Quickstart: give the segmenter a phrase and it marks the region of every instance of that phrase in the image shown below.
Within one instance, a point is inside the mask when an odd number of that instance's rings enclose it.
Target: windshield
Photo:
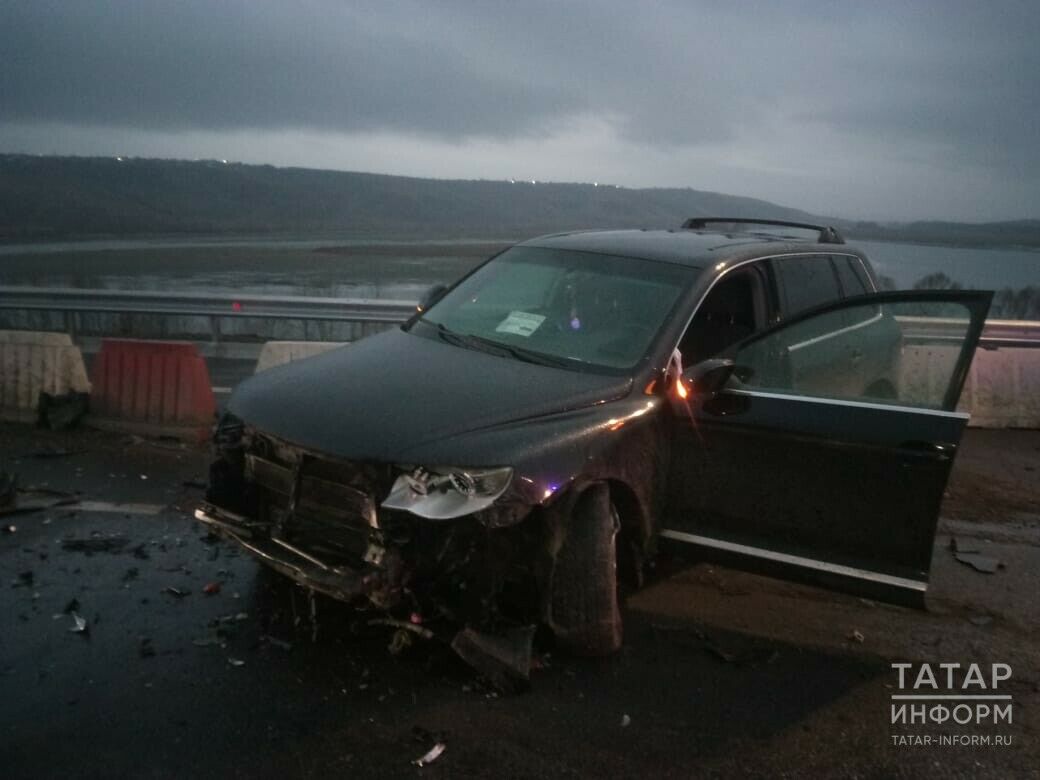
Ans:
[[[516,358],[575,368],[625,370],[633,368],[642,358],[692,276],[691,269],[679,265],[625,257],[532,247],[514,247],[484,265],[438,301],[418,322],[429,326],[420,330],[466,347],[498,351]]]

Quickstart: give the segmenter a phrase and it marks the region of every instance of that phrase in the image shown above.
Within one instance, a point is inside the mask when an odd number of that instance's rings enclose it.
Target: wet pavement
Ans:
[[[1040,623],[1040,514],[1031,512],[1027,470],[1040,458],[1040,433],[968,435],[935,555],[933,593],[928,614],[899,609],[703,565],[660,575],[627,603],[625,647],[616,657],[594,661],[566,657],[541,644],[528,693],[497,694],[436,641],[389,654],[390,631],[368,625],[369,617],[286,584],[225,542],[214,541],[191,517],[209,459],[204,449],[93,432],[58,434],[0,425],[0,469],[19,474],[21,486],[80,492],[85,503],[0,519],[15,531],[0,534],[0,770],[5,777],[452,776],[848,776],[1036,776],[1040,667],[1035,637]],[[898,747],[891,744],[889,698],[896,680],[889,663],[900,660],[1011,663],[1015,721],[998,730],[1014,737],[1011,747]],[[1023,471],[1008,512],[1001,516],[993,491],[985,494],[984,523],[972,521],[972,479],[993,485],[986,448],[1019,453],[1001,472]],[[947,548],[951,533],[1002,560],[1003,568],[987,576],[956,560]],[[447,747],[431,766],[420,768],[412,763],[439,742]],[[989,734],[994,728],[961,727],[960,732]],[[76,632],[76,615],[86,620],[86,631]]]

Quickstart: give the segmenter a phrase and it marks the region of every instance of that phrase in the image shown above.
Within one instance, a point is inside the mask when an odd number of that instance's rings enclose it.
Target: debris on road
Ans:
[[[215,595],[221,592],[221,582],[210,582],[204,586],[202,590],[204,594],[209,595]]]
[[[0,516],[29,513],[44,510],[53,507],[79,503],[79,497],[75,494],[39,488],[30,487],[23,489],[17,487],[17,476],[6,472],[0,472]]]
[[[4,534],[12,534],[17,531],[17,527],[12,524],[2,526]]]
[[[70,632],[84,634],[84,635],[89,634],[89,626],[86,619],[75,612],[71,612],[70,614],[74,622],[74,625],[68,629]]]
[[[59,458],[86,453],[87,449],[71,449],[63,447],[51,446],[50,445],[35,449],[23,456],[34,459],[46,459]]]
[[[726,663],[734,663],[737,659],[735,654],[729,651],[710,640],[706,640],[704,646],[706,650],[720,660]]]
[[[983,573],[992,574],[1004,565],[998,559],[975,552],[968,553],[956,552],[955,555],[956,560],[970,566],[977,571]]]
[[[631,725],[631,717],[627,714],[623,714],[621,721],[621,727],[626,728]]]
[[[424,639],[433,639],[435,635],[428,629],[419,624],[408,621],[400,620],[389,618],[378,618],[367,621],[369,626],[382,625],[412,632]]]
[[[61,540],[61,546],[65,551],[82,552],[87,554],[109,552],[119,552],[130,542],[129,538],[122,535],[114,535],[110,536],[93,536],[86,538],[65,538]]]
[[[231,666],[236,667],[241,667],[245,665],[245,661],[237,658],[229,657],[228,662]]]
[[[155,656],[156,652],[152,644],[152,640],[147,637],[141,637],[139,641],[139,654],[141,658],[147,658]]]
[[[863,643],[865,639],[864,635],[858,630],[854,629],[845,637],[849,640],[858,643]]]
[[[436,760],[442,755],[446,748],[446,744],[442,742],[438,742],[426,753],[421,757],[412,762],[414,765],[421,768],[430,764]]]
[[[291,651],[293,647],[293,643],[270,635],[262,635],[260,639],[287,652]]]
[[[171,595],[179,599],[188,596],[190,593],[190,591],[178,588],[172,586],[168,586],[162,591]]]
[[[529,686],[535,625],[509,630],[500,635],[488,635],[468,627],[458,632],[451,643],[452,650],[465,662],[490,681],[493,686],[504,692],[517,692]]]

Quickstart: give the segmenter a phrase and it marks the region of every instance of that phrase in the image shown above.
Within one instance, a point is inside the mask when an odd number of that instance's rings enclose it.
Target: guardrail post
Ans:
[[[221,334],[220,323],[220,319],[219,315],[211,315],[210,320],[212,341],[215,344],[220,342]]]

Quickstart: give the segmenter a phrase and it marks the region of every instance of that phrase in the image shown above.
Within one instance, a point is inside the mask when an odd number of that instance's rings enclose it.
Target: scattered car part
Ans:
[[[502,692],[518,692],[529,685],[535,625],[512,629],[495,635],[482,633],[468,627],[458,632],[451,643],[452,650],[465,662],[477,671]]]
[[[446,745],[442,742],[438,742],[426,753],[421,757],[412,762],[414,765],[421,768],[432,763],[440,757],[446,749]]]

